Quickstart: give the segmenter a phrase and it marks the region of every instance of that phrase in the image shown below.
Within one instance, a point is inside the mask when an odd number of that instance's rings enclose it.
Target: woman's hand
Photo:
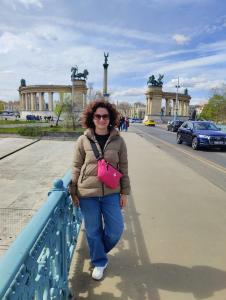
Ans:
[[[74,194],[71,194],[72,201],[75,206],[78,207],[79,207],[79,199],[77,195],[73,193]]]
[[[127,195],[123,194],[121,194],[120,197],[120,205],[121,209],[126,207],[127,201]]]
[[[68,187],[68,191],[72,199],[73,204],[77,207],[79,207],[79,199],[76,193],[76,189],[74,184],[71,182],[70,182]]]

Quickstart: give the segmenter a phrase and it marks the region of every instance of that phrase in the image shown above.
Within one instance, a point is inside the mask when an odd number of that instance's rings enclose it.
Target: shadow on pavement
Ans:
[[[79,247],[75,253],[75,257],[76,263],[72,266],[70,284],[74,295],[73,300],[85,299],[114,300],[120,299],[125,300],[161,300],[158,289],[172,292],[189,293],[193,294],[196,299],[206,299],[215,293],[213,292],[226,288],[226,272],[206,266],[195,266],[190,268],[174,264],[160,263],[151,263],[148,253],[139,219],[139,215],[136,210],[133,197],[134,196],[130,196],[128,205],[125,211],[125,219],[126,227],[121,241],[109,256],[109,266],[106,270],[104,279],[101,281],[96,281],[92,280],[91,275],[92,268],[89,264],[89,255],[84,230],[79,234],[82,234],[82,239]],[[166,295],[164,300],[170,299]]]

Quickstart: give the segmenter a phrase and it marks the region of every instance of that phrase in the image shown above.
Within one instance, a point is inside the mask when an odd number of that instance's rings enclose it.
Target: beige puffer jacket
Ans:
[[[128,167],[127,150],[125,142],[116,129],[112,129],[109,137],[105,145],[103,155],[105,160],[111,164],[116,168],[118,166],[123,175],[120,181],[120,186],[115,189],[108,188],[98,180],[97,175],[97,161],[92,149],[89,138],[96,142],[96,144],[101,154],[100,147],[95,137],[93,129],[87,129],[82,136],[78,138],[75,151],[72,172],[72,184],[71,189],[80,197],[90,197],[101,196],[110,194],[115,193],[119,193],[128,195],[130,192],[130,183],[128,175]]]

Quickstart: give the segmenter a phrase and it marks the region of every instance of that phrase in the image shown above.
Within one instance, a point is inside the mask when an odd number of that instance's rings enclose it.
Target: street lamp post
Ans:
[[[175,86],[177,90],[176,91],[176,107],[174,115],[174,120],[176,120],[178,115],[178,108],[179,110],[178,105],[178,89],[180,88],[179,81],[179,75],[178,77],[178,82],[176,86]]]

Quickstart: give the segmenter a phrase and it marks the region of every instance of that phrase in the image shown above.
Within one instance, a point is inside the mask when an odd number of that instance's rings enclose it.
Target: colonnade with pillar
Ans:
[[[189,115],[189,105],[191,97],[189,95],[181,94],[176,95],[176,93],[167,92],[163,92],[161,87],[149,87],[145,93],[147,102],[146,103],[146,115],[159,116],[157,115],[173,116],[177,115],[178,116],[185,117]],[[178,98],[178,101],[175,100]],[[164,110],[161,109],[164,107]],[[165,99],[165,104],[164,102]]]
[[[176,99],[165,98],[165,99],[163,97],[163,101],[166,100],[165,101],[165,107],[164,105],[164,101],[163,104],[163,105],[165,108],[164,115],[168,116],[171,115],[175,115],[177,114],[179,116],[188,116],[189,114],[189,105],[190,101],[186,99],[187,100],[182,100],[178,99],[178,104],[177,106]]]
[[[19,88],[20,102],[21,111],[38,112],[45,111],[53,112],[54,108],[54,93],[57,93],[59,96],[58,100],[59,99],[62,104],[64,100],[64,94],[67,93],[72,93],[72,89],[71,86],[55,86],[51,85],[47,86],[47,85],[43,86],[39,85],[40,86],[22,86]],[[45,101],[45,96],[48,95],[48,101]]]
[[[48,107],[46,106],[45,99],[45,92],[40,92],[38,93],[34,92],[28,93],[30,92],[25,92],[20,94],[20,97],[21,109],[27,111],[47,111],[45,110],[53,111],[53,96],[54,92],[48,92]]]

